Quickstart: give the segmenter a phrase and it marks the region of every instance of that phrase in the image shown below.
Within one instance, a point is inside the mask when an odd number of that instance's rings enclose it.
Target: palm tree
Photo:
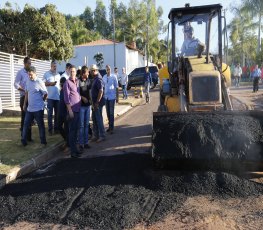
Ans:
[[[245,56],[250,53],[244,48],[249,47],[246,45],[247,39],[245,38],[251,37],[254,27],[255,29],[255,25],[252,21],[252,18],[247,9],[241,6],[242,7],[234,7],[230,10],[235,13],[235,17],[233,19],[227,27],[227,28],[230,32],[230,39],[234,48],[239,48],[235,50],[235,54],[240,57],[242,56],[242,64],[244,65],[245,60]]]
[[[261,24],[263,12],[263,1],[261,0],[243,0],[244,8],[248,11],[250,11],[253,18],[257,17],[258,21],[258,39],[257,52],[258,54],[261,50]]]

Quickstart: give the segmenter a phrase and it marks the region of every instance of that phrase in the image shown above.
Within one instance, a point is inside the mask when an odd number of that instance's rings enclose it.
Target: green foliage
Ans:
[[[28,5],[25,6],[23,11],[21,12],[17,9],[15,10],[10,7],[8,8],[0,9],[0,40],[1,50],[8,52],[14,52],[20,54],[26,54],[26,47],[29,56],[41,59],[49,59],[49,52],[52,59],[65,60],[71,57],[73,52],[72,40],[66,28],[65,17],[57,11],[55,6],[47,4],[42,9],[36,9]]]
[[[102,68],[104,63],[104,59],[103,54],[98,52],[95,56],[94,54],[94,57],[93,57],[97,64],[97,65],[99,68],[100,70]]]

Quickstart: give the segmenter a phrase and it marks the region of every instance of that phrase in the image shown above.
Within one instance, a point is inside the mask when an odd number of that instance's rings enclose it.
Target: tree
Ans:
[[[104,58],[102,53],[98,52],[98,53],[94,55],[93,59],[96,61],[97,65],[99,68],[100,70],[103,66],[104,62]]]
[[[79,16],[80,20],[82,20],[84,22],[86,29],[87,29],[91,31],[95,30],[94,29],[94,22],[93,13],[90,7],[86,7],[83,13]]]
[[[258,31],[258,39],[257,52],[258,54],[261,50],[261,32],[263,9],[263,1],[261,0],[243,0],[244,8],[249,12],[253,18],[257,17]]]
[[[22,13],[18,9],[6,8],[0,10],[0,35],[1,37],[0,44],[3,51],[10,52],[14,51],[19,54],[25,54],[26,47],[28,50],[28,54],[32,57],[42,59],[48,59],[50,55],[52,59],[63,60],[69,59],[73,53],[73,47],[71,38],[66,26],[64,15],[56,11],[56,6],[48,4],[44,7],[38,10],[26,4]]]
[[[110,27],[110,25],[106,18],[107,16],[106,12],[106,8],[102,1],[103,0],[97,0],[96,3],[96,7],[94,13],[94,26],[95,30],[101,34],[104,38],[109,38],[111,34]]]

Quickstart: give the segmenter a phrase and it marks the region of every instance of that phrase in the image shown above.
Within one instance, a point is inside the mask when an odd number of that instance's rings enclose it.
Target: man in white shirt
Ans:
[[[70,76],[71,63],[67,63],[66,66],[65,72],[61,75],[61,77],[65,77],[66,79],[67,80]]]
[[[117,79],[115,75],[111,74],[111,69],[109,65],[106,65],[106,72],[108,73],[103,76],[103,80],[105,88],[105,92],[104,96],[106,100],[106,110],[109,123],[109,127],[106,131],[111,133],[109,134],[113,134],[114,126],[114,110],[117,92],[118,90],[118,83]]]
[[[125,101],[128,97],[127,92],[128,79],[128,75],[126,74],[126,70],[124,66],[122,69],[122,73],[120,77],[120,83],[122,87],[123,95],[123,99],[125,99]]]
[[[235,67],[234,71],[235,85],[237,87],[239,87],[240,80],[242,73],[242,67],[241,69],[239,62]]]
[[[60,82],[60,76],[57,72],[57,64],[54,60],[51,63],[51,69],[43,75],[43,80],[48,91],[47,107],[48,109],[48,129],[49,135],[52,135],[54,129],[54,133],[59,133],[58,126],[58,111],[60,90],[59,86]],[[54,111],[54,126],[53,123],[53,109]]]

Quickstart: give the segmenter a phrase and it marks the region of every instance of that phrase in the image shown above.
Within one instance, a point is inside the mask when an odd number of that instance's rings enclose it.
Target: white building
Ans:
[[[77,67],[85,65],[89,66],[92,64],[96,64],[94,57],[97,53],[103,53],[104,63],[101,69],[105,69],[105,67],[108,63],[111,67],[113,73],[114,65],[114,47],[115,47],[115,59],[116,67],[118,67],[120,73],[122,67],[126,67],[126,72],[129,73],[135,68],[145,66],[147,62],[144,55],[137,48],[136,50],[136,45],[127,45],[123,42],[116,42],[115,45],[113,41],[104,39],[99,40],[84,44],[75,46],[74,49],[74,54],[72,58],[67,61]],[[58,64],[58,71],[64,71],[65,69],[66,62],[63,61],[62,63]]]

